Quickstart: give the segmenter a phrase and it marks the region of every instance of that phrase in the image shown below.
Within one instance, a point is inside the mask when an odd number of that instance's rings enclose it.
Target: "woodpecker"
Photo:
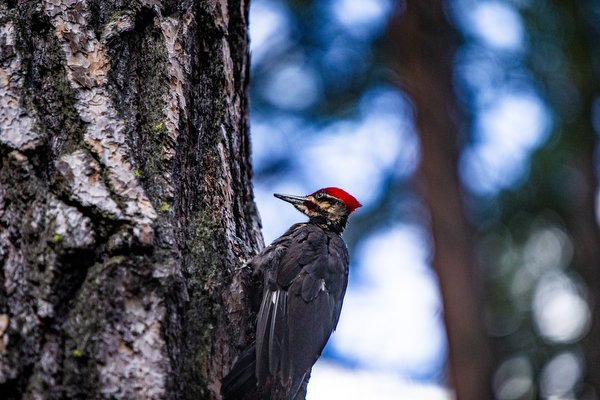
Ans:
[[[309,217],[308,222],[295,224],[269,246],[249,261],[248,265],[254,272],[263,275],[262,300],[257,320],[255,341],[241,355],[228,374],[222,379],[221,393],[224,400],[258,399],[265,400],[300,400],[305,398],[306,386],[312,367],[317,360],[338,322],[348,279],[349,256],[347,248],[341,236],[347,224],[349,215],[362,205],[352,195],[337,187],[327,187],[306,196],[273,194],[278,198],[291,204],[298,210]]]

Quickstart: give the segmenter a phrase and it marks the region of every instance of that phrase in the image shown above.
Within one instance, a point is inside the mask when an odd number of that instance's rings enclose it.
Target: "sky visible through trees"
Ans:
[[[391,0],[252,1],[250,25],[252,61],[251,122],[256,194],[267,244],[303,217],[271,193],[305,194],[325,186],[340,186],[357,197],[364,205],[351,219],[346,237],[352,254],[350,284],[338,329],[313,373],[308,398],[318,400],[344,389],[346,399],[448,399],[446,361],[447,348],[438,282],[430,265],[433,246],[427,224],[428,213],[420,198],[417,174],[420,153],[410,97],[397,88],[403,79],[392,71],[388,20],[404,6]],[[476,255],[482,282],[484,321],[494,356],[494,370],[491,385],[498,399],[580,398],[593,392],[586,373],[585,336],[592,328],[592,281],[596,242],[580,245],[579,218],[594,231],[597,223],[573,210],[594,208],[576,197],[581,187],[596,187],[592,164],[579,150],[596,146],[593,122],[598,126],[598,50],[593,45],[600,16],[599,6],[585,1],[574,7],[567,1],[501,0],[493,1],[457,0],[447,2],[448,17],[461,41],[453,61],[455,95],[465,114],[459,123],[462,137],[459,168],[469,219],[477,233]]]

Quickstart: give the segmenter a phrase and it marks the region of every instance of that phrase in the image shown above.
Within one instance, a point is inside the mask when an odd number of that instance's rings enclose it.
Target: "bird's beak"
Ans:
[[[286,195],[278,194],[274,194],[275,197],[292,204],[295,205],[300,205],[309,200],[308,198],[304,196]]]

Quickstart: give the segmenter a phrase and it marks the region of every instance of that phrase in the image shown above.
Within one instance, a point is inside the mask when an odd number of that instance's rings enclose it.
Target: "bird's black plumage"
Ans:
[[[314,217],[307,223],[296,224],[249,262],[249,266],[264,277],[262,301],[257,319],[256,340],[242,355],[222,382],[222,395],[225,400],[246,399],[245,394],[252,389],[258,393],[252,397],[267,400],[299,400],[304,398],[306,388],[303,384],[308,381],[311,369],[337,325],[347,284],[349,258],[346,246],[340,235],[349,214],[353,209],[340,208],[342,215],[332,215],[333,221],[343,221],[342,225],[329,221],[324,222],[326,211]]]
[[[339,318],[348,275],[348,254],[346,247],[339,234],[325,231],[318,226],[309,223],[294,226],[288,238],[289,244],[279,263],[267,265],[263,300],[258,318],[256,347],[257,363],[256,371],[259,386],[264,387],[275,384],[273,381],[279,381],[295,395],[305,376],[320,355]]]

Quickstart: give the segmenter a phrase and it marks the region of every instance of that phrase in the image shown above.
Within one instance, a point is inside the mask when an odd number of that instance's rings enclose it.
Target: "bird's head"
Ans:
[[[275,197],[290,203],[297,209],[309,217],[312,222],[324,228],[339,232],[342,232],[346,225],[348,216],[362,205],[352,195],[341,189],[334,187],[328,187],[320,189],[313,193],[305,196],[301,196],[274,194]]]

